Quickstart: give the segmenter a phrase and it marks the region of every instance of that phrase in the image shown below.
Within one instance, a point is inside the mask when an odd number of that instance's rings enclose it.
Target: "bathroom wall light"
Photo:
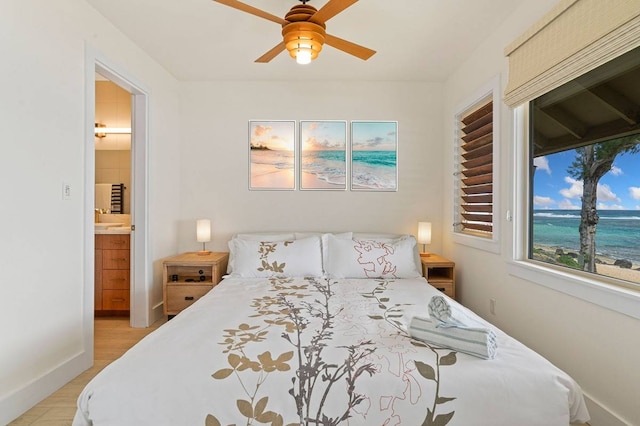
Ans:
[[[208,219],[200,219],[196,221],[196,236],[198,242],[202,242],[203,246],[203,250],[198,252],[199,255],[209,255],[210,251],[206,250],[205,243],[211,241],[211,221]]]
[[[419,255],[423,257],[427,257],[431,255],[426,251],[426,245],[431,243],[431,222],[418,222],[418,239],[417,237],[418,243],[423,244],[423,252]]]
[[[125,128],[107,127],[106,125],[99,123],[95,123],[95,136],[99,138],[103,138],[107,136],[107,134],[131,134],[131,128]]]
[[[106,137],[106,133],[104,133],[103,129],[107,127],[103,124],[99,123],[95,123],[95,136],[99,138],[103,138]]]

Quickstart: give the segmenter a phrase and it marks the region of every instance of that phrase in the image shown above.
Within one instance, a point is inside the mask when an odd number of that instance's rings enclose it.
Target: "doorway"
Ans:
[[[86,86],[87,94],[86,110],[87,124],[87,136],[92,135],[88,140],[95,141],[94,133],[95,129],[96,76],[99,75],[129,93],[131,101],[130,160],[131,177],[125,192],[124,202],[129,203],[130,225],[129,318],[130,327],[143,328],[149,326],[151,313],[148,300],[150,269],[147,252],[147,152],[148,90],[144,89],[125,73],[95,55],[87,54]],[[88,143],[85,158],[85,185],[87,197],[85,205],[88,211],[86,217],[87,241],[85,254],[87,269],[85,273],[86,296],[83,301],[86,330],[85,339],[87,347],[93,346],[94,306],[94,296],[95,262],[95,211],[96,189],[95,180],[96,174],[95,143]]]
[[[131,220],[132,210],[131,197],[133,164],[131,155],[132,141],[132,116],[131,112],[132,94],[97,72],[95,78],[95,186],[94,190],[95,216],[95,254],[94,307],[95,317],[130,317],[131,275]]]

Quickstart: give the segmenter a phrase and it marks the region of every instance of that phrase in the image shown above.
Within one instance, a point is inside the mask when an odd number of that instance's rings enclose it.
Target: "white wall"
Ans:
[[[442,188],[441,160],[442,148],[441,84],[392,82],[248,82],[186,83],[183,92],[182,183],[180,234],[180,250],[197,250],[199,246],[195,239],[195,220],[199,217],[212,218],[213,233],[212,250],[227,250],[226,242],[234,232],[293,230],[310,231],[370,231],[416,233],[418,220],[431,220],[435,229],[440,227]],[[398,149],[399,183],[397,192],[308,191],[249,191],[248,186],[248,123],[250,119],[331,120],[398,120]],[[440,249],[440,240],[435,237],[431,249]]]
[[[181,154],[175,143],[179,136],[178,82],[123,36],[109,23],[82,0],[3,0],[0,4],[0,79],[2,90],[0,101],[0,127],[3,153],[0,157],[0,178],[3,183],[0,248],[0,298],[3,302],[0,319],[0,425],[7,422],[90,365],[93,349],[85,346],[85,338],[93,332],[86,320],[93,313],[83,311],[83,301],[91,290],[84,281],[85,271],[85,242],[92,241],[93,229],[85,229],[85,221],[93,213],[85,207],[85,148],[94,144],[93,138],[85,140],[86,128],[94,119],[85,115],[85,49],[90,49],[145,85],[150,91],[150,210],[150,258],[156,259],[176,252],[175,220],[178,208],[170,201],[178,191],[179,178],[163,172]],[[62,201],[62,182],[71,184],[71,199]]]
[[[452,197],[453,191],[452,171],[453,136],[447,137],[444,153],[444,221],[446,225],[443,234],[444,253],[455,260],[457,265],[457,293],[464,304],[543,355],[574,377],[588,397],[593,426],[608,426],[628,424],[640,424],[640,407],[637,402],[640,394],[640,372],[637,355],[640,351],[640,321],[513,276],[507,272],[507,264],[512,258],[513,235],[512,224],[504,220],[506,209],[513,209],[513,123],[511,111],[502,104],[500,129],[502,134],[500,164],[503,179],[497,183],[500,198],[503,203],[499,215],[504,219],[499,228],[502,236],[501,253],[497,255],[454,243],[450,232],[453,215]],[[504,48],[554,6],[555,0],[546,0],[525,3],[491,35],[445,84],[444,135],[453,135],[453,118],[462,102],[498,74],[504,91],[508,77],[508,63],[504,55]],[[489,313],[489,297],[497,300],[495,316]]]

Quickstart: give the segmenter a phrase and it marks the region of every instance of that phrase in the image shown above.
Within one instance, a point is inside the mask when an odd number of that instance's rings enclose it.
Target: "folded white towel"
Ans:
[[[437,326],[437,322],[433,321],[425,317],[415,316],[411,318],[409,325],[409,332],[410,336],[416,339],[442,347],[448,348],[485,359],[494,359],[498,348],[497,337],[493,330],[486,328],[462,328],[453,326],[445,328]]]
[[[95,184],[95,209],[99,209],[105,211],[110,211],[111,207],[112,183],[106,184]]]
[[[452,302],[443,296],[433,296],[428,305],[429,316],[436,321],[439,327],[461,327],[482,328],[483,324],[470,316],[464,309],[464,308]]]

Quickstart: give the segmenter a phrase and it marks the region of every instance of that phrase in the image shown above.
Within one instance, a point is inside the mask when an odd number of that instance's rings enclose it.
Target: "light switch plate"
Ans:
[[[70,200],[71,198],[72,193],[71,190],[71,186],[69,183],[63,182],[62,185],[62,199],[65,200]]]

